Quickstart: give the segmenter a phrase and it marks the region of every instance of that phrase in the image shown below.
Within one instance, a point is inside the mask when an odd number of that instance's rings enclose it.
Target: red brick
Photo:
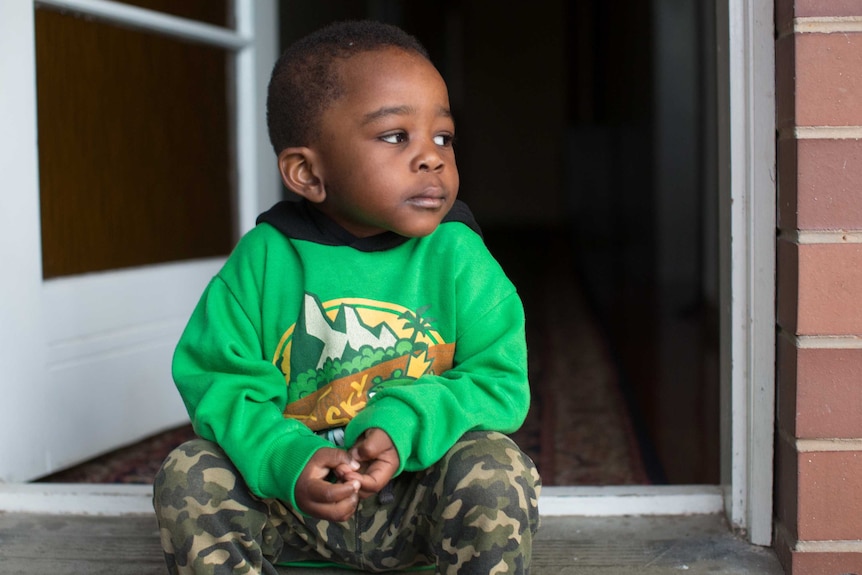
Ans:
[[[795,91],[796,125],[801,126],[855,126],[862,125],[862,74],[858,74],[862,66],[862,33],[836,33],[832,34],[795,34],[796,86]]]
[[[796,406],[796,436],[802,438],[862,438],[862,349],[799,349],[797,353]]]
[[[795,0],[794,5],[795,17],[828,17],[851,16],[862,16],[862,0],[831,0],[827,1],[819,0]],[[781,4],[785,0],[779,0],[776,4]]]
[[[798,247],[799,258],[798,269],[797,333],[809,335],[853,335],[862,334],[862,253],[862,244],[803,244]],[[779,310],[783,294],[784,286],[779,286]],[[783,259],[779,259],[779,265],[789,265]]]
[[[774,543],[774,551],[787,575],[857,575],[862,573],[862,554],[853,552],[828,552],[796,551],[797,541],[793,539],[787,540],[789,534],[782,530],[779,524]]]
[[[798,349],[793,341],[786,337],[779,337],[777,341],[777,350],[776,363],[777,369],[776,380],[779,391],[776,402],[776,416],[778,429],[789,436],[796,437],[797,415]]]
[[[773,548],[779,561],[783,568],[786,575],[792,575],[792,564],[793,556],[791,546],[795,544],[795,541],[786,541],[781,538],[779,533],[779,537],[776,538],[773,543]]]
[[[794,36],[785,36],[778,39],[775,45],[776,52],[775,57],[776,91],[776,129],[785,131],[795,125],[796,108],[795,99],[796,90],[795,81],[795,50],[796,44]]]
[[[798,180],[797,175],[798,171],[797,152],[799,141],[791,138],[778,140],[777,149],[778,197],[777,225],[780,230],[793,231],[798,228]]]
[[[862,229],[862,195],[859,191],[859,186],[862,181],[862,140],[802,140],[797,142],[797,204],[799,229],[825,230],[832,229],[857,230]],[[791,178],[790,185],[794,183]]]
[[[797,333],[799,290],[799,245],[785,239],[779,239],[777,243],[777,321],[786,331],[793,334]]]
[[[788,570],[785,565],[787,575],[862,575],[862,553],[820,553],[792,551],[791,565]]]
[[[790,25],[794,17],[826,17],[849,16],[862,16],[862,0],[830,0],[826,3],[822,0],[775,0],[775,17],[776,27],[779,31]]]
[[[774,513],[779,523],[783,524],[789,536],[795,540],[798,536],[798,518],[799,514],[798,485],[799,480],[798,465],[798,455],[794,445],[787,441],[785,436],[779,436],[776,442],[775,461],[775,470],[777,481],[774,497],[775,505]]]
[[[843,452],[806,452],[798,453],[799,480],[798,489],[798,538],[803,541],[848,540],[862,539],[862,452],[847,451]]]
[[[821,0],[775,0],[774,7],[774,18],[776,30],[783,31],[791,28],[793,19],[797,17],[829,17],[852,16],[862,16],[862,0],[830,0],[826,2]]]

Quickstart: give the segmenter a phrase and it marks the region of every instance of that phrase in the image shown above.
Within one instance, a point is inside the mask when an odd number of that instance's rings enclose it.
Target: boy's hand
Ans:
[[[345,521],[353,515],[358,504],[358,495],[361,485],[360,480],[353,476],[360,469],[360,464],[354,460],[344,450],[333,448],[321,448],[313,455],[299,476],[295,489],[295,500],[300,509],[313,517],[333,521]],[[341,479],[337,482],[331,482],[330,478],[333,473]]]
[[[363,433],[348,453],[353,460],[359,462],[361,467],[358,473],[354,472],[345,475],[345,479],[360,481],[359,497],[363,499],[380,492],[388,483],[399,468],[400,458],[389,435],[380,428],[372,428]]]

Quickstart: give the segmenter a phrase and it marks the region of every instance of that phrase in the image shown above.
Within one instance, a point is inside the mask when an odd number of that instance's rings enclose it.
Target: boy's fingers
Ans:
[[[360,470],[360,463],[352,459],[350,464],[341,464],[336,466],[333,470],[338,478],[344,481],[348,480]]]
[[[326,481],[316,481],[309,489],[310,500],[307,505],[305,511],[313,516],[324,519],[338,521],[343,521],[352,516],[358,503],[359,482],[354,480],[346,483],[330,483]]]
[[[349,452],[351,457],[360,461],[365,461],[377,459],[384,452],[394,447],[389,435],[381,429],[377,428],[371,428],[365,432],[360,440]]]
[[[330,449],[326,448],[317,451],[308,463],[300,476],[312,479],[322,480],[327,478],[333,471],[341,480],[348,472],[359,470],[360,464],[344,451],[339,449]]]
[[[359,478],[361,482],[360,497],[364,498],[369,496],[370,494],[377,493],[387,485],[398,468],[383,461],[375,461],[369,467]]]
[[[347,466],[355,470],[359,468],[359,463],[348,453],[340,449],[321,449],[316,453],[314,457],[320,457],[319,463],[322,465],[331,469],[336,469],[342,466]]]
[[[358,481],[361,483],[365,477],[364,474],[359,471],[349,470],[342,474],[336,471],[337,476],[339,480],[345,483],[353,481]]]
[[[328,481],[317,481],[309,488],[309,494],[313,502],[321,504],[329,504],[338,503],[351,497],[357,493],[360,487],[359,481],[353,480],[352,481],[341,483],[332,483]]]

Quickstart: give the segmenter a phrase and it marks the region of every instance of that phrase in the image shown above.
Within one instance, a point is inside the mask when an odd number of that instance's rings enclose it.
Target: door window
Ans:
[[[228,254],[234,239],[235,162],[230,139],[234,113],[230,97],[233,54],[227,50],[40,7],[35,14],[38,119],[43,276],[47,278]],[[225,25],[227,8],[223,2],[171,3],[170,7],[184,5],[183,15],[211,21]]]

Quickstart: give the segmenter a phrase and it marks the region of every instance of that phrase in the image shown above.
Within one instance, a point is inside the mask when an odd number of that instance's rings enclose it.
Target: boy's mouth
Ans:
[[[409,198],[408,198],[407,202],[416,207],[424,209],[439,209],[446,205],[446,195],[441,189],[430,189]]]

